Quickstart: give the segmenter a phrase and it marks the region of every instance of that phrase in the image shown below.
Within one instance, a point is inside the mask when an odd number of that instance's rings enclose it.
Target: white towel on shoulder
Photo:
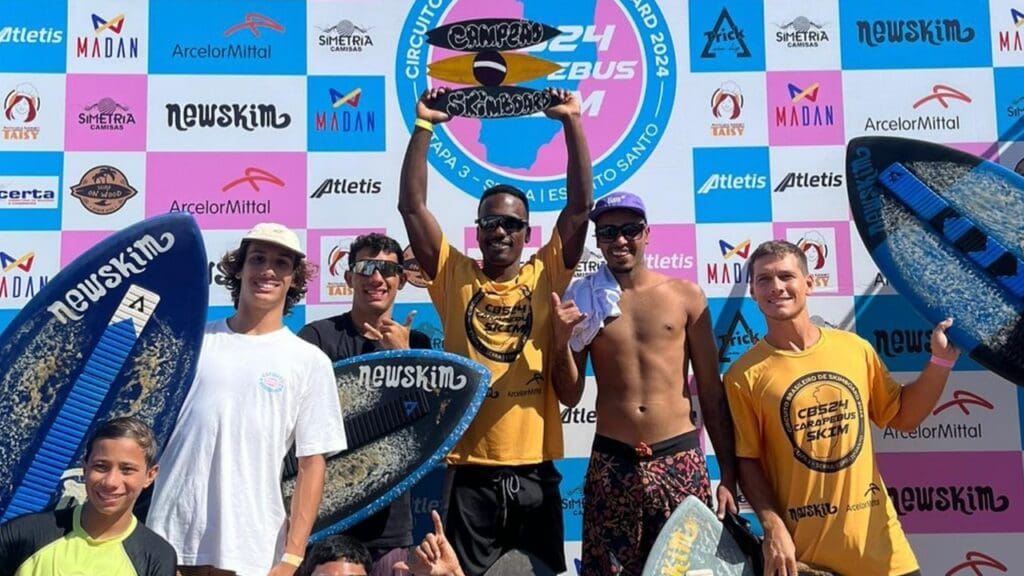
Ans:
[[[574,280],[567,289],[562,299],[564,301],[572,300],[580,311],[588,317],[575,326],[570,341],[572,351],[579,352],[589,345],[599,331],[605,324],[605,319],[621,316],[621,312],[618,305],[621,295],[621,288],[608,268],[606,264],[602,264],[596,272],[581,279]]]

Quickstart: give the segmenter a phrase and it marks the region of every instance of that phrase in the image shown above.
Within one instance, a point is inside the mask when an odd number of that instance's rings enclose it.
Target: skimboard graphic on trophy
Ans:
[[[540,112],[556,104],[550,93],[514,85],[547,76],[561,69],[560,65],[531,55],[515,51],[542,43],[562,33],[559,29],[537,22],[518,19],[477,19],[448,24],[426,32],[426,42],[439,48],[471,53],[444,59],[428,64],[427,74],[440,81],[471,86],[447,91],[429,104],[431,108],[456,116],[481,119],[525,116]]]

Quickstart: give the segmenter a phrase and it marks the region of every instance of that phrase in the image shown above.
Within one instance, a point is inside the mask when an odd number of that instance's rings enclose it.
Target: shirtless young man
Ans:
[[[583,392],[587,355],[592,359],[598,388],[596,433],[584,490],[584,510],[582,575],[639,574],[654,542],[671,512],[689,494],[711,505],[710,483],[698,433],[691,419],[691,404],[685,393],[687,366],[692,361],[705,418],[722,469],[722,481],[717,491],[719,516],[736,509],[734,494],[736,484],[732,424],[719,374],[718,356],[706,300],[700,288],[691,282],[671,278],[646,268],[644,254],[650,235],[641,198],[619,191],[598,201],[589,217],[595,222],[597,242],[607,263],[607,282],[596,289],[619,293],[617,309],[602,317],[587,317],[576,304],[594,299],[583,291],[596,287],[593,281],[574,284],[566,293],[564,302],[553,293],[556,356],[553,382],[560,401],[567,406],[577,405]],[[575,326],[588,319],[601,325],[590,343],[570,341]]]

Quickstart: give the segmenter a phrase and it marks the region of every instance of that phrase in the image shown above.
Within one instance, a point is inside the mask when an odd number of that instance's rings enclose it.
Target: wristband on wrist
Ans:
[[[930,363],[931,363],[944,368],[950,369],[955,365],[955,360],[949,360],[945,359],[932,355],[930,359]]]
[[[414,126],[421,128],[430,132],[433,132],[434,128],[432,123],[427,120],[421,118],[417,118],[414,123]]]
[[[296,567],[299,567],[302,563],[303,557],[293,554],[288,553],[284,553],[280,558],[280,562]]]

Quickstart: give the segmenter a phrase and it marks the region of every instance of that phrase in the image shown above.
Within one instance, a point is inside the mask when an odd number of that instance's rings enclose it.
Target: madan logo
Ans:
[[[557,26],[562,34],[526,49],[532,55],[562,65],[560,70],[517,86],[539,89],[549,86],[573,91],[581,101],[583,122],[593,159],[595,197],[600,197],[624,184],[647,159],[663,133],[675,100],[676,68],[673,43],[663,14],[653,2],[644,4],[599,0],[584,7],[583,3],[522,0],[515,11],[468,0],[453,0],[446,11],[434,9],[428,0],[417,0],[412,6],[400,37],[396,67],[396,87],[406,126],[413,126],[415,101],[426,88],[450,85],[426,76],[428,65],[459,53],[426,44],[426,33],[446,24],[485,18],[524,18]],[[457,187],[476,197],[493,184],[507,183],[525,190],[536,210],[555,210],[564,203],[566,156],[558,123],[539,116],[483,121],[458,118],[436,129],[429,157],[431,164]]]

